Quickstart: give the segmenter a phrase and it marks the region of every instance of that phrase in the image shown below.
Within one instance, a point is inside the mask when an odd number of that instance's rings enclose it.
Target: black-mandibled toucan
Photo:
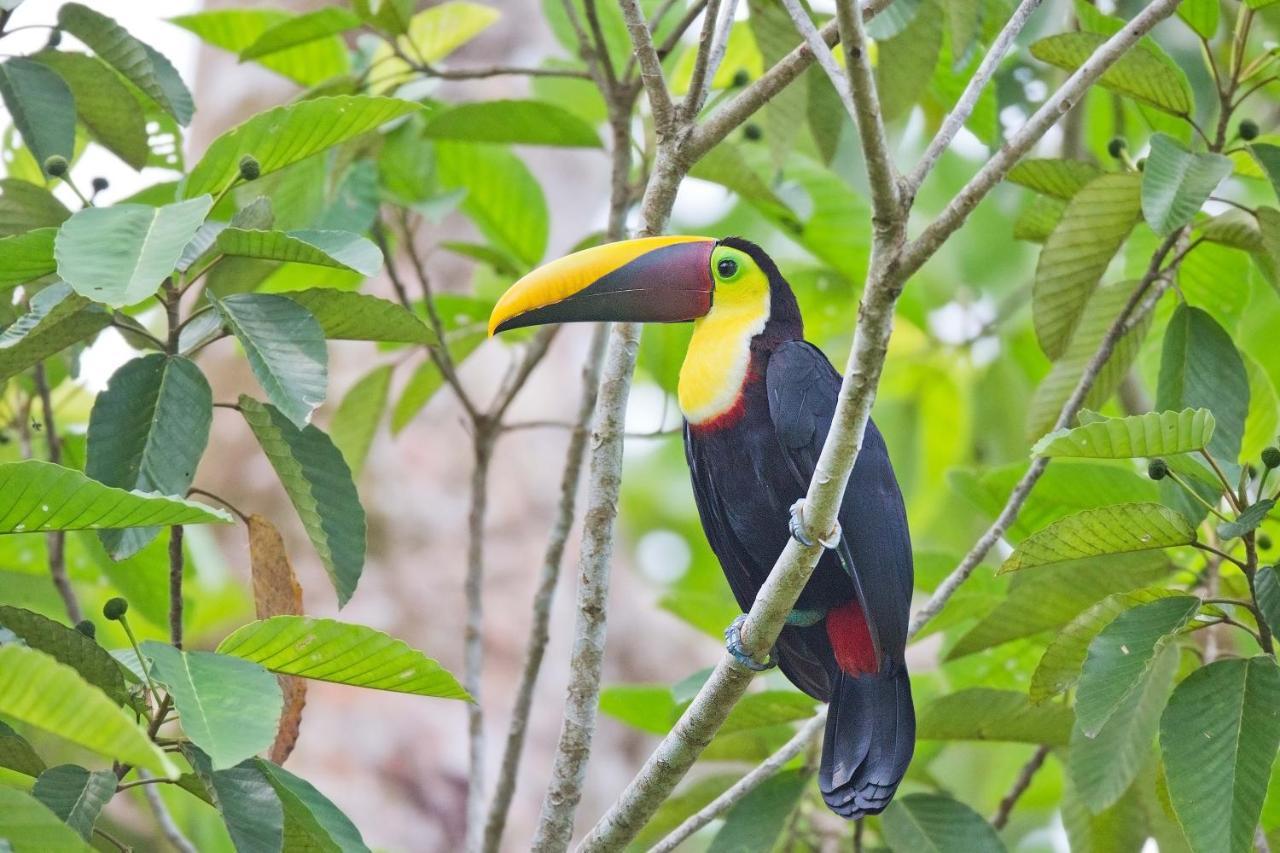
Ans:
[[[804,340],[802,319],[792,290],[771,259],[755,244],[737,238],[655,237],[602,245],[559,259],[521,278],[497,303],[490,319],[490,333],[526,326],[574,321],[695,322],[695,328],[679,377],[678,400],[686,421],[684,439],[695,499],[705,532],[742,610],[748,610],[790,535],[808,541],[800,508],[833,417],[842,378],[821,351]],[[912,553],[902,497],[880,432],[869,422],[839,515],[841,535],[823,541],[828,547],[790,616],[771,656],[791,682],[812,697],[831,702],[818,781],[829,808],[849,819],[885,809],[905,773],[914,749],[915,719],[904,655],[913,578]],[[737,621],[726,633],[730,651],[747,666],[765,668],[742,651]]]

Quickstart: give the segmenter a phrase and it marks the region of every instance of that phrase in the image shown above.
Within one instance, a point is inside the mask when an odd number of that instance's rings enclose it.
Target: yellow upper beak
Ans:
[[[489,335],[511,328],[549,323],[600,320],[651,321],[676,321],[694,319],[709,310],[711,291],[710,254],[716,242],[713,238],[694,236],[661,236],[615,242],[580,251],[551,262],[525,275],[508,289],[496,304],[489,322]]]

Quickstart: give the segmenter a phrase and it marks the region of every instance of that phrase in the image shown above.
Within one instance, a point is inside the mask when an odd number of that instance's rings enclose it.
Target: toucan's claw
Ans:
[[[743,666],[757,672],[774,668],[777,664],[770,659],[762,662],[746,651],[742,644],[741,637],[741,628],[746,619],[746,614],[738,616],[724,632],[727,651]]]
[[[803,498],[794,503],[790,508],[789,529],[792,537],[806,547],[813,547],[815,542],[806,529],[803,514],[805,502]],[[842,530],[838,520],[837,520],[833,529],[826,537],[818,537],[816,542],[828,550],[834,550],[838,545],[842,536]]]

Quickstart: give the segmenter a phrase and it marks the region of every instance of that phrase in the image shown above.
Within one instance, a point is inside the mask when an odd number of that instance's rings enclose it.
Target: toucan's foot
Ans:
[[[727,651],[743,666],[754,671],[764,671],[775,667],[777,665],[771,660],[759,661],[743,648],[741,638],[741,628],[747,618],[745,614],[737,617],[725,631],[726,647]]]
[[[794,503],[790,508],[789,529],[792,537],[805,547],[812,547],[815,543],[814,538],[808,532],[803,515],[805,503],[803,498]],[[817,543],[829,550],[836,548],[840,541],[842,532],[838,519],[833,529],[826,537],[817,537]]]

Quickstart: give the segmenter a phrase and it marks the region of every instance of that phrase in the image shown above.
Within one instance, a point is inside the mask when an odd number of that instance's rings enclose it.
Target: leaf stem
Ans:
[[[184,529],[182,525],[173,525],[170,530],[170,536],[168,552],[169,556],[170,637],[172,645],[179,649],[183,648],[183,599],[182,595],[184,563],[183,545]]]
[[[1192,547],[1215,555],[1238,566],[1243,572],[1247,567],[1245,563],[1233,557],[1227,553],[1215,547],[1198,541],[1190,543]]]
[[[1196,491],[1179,475],[1170,469],[1166,475],[1176,483],[1188,494],[1221,520],[1229,523],[1231,520]]]
[[[1209,464],[1224,486],[1224,490],[1228,501],[1237,513],[1241,512],[1242,508],[1233,490],[1233,486],[1211,454],[1205,449],[1200,449],[1199,453]]]
[[[191,486],[188,490],[188,496],[193,495],[199,495],[207,497],[220,503],[230,510],[241,519],[242,523],[249,524],[249,517],[229,501],[216,494],[206,490]]]
[[[992,827],[999,831],[1006,827],[1012,812],[1018,801],[1030,786],[1034,776],[1043,765],[1050,751],[1050,747],[1046,745],[1040,745],[1020,771],[1012,787],[1000,802],[998,809],[991,821]]]

